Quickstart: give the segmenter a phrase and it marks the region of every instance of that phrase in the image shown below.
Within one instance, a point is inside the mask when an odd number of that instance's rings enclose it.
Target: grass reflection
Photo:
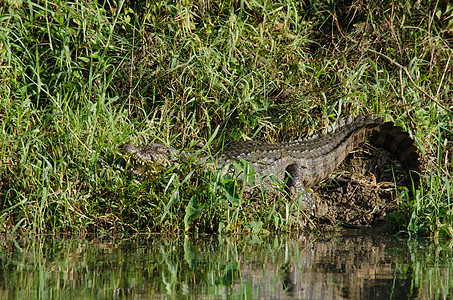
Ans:
[[[343,298],[347,299],[408,298],[447,298],[452,296],[452,253],[450,244],[428,243],[421,241],[405,241],[392,237],[372,236],[354,232],[348,232],[341,235],[324,237],[252,236],[220,236],[210,235],[193,237],[185,236],[175,238],[161,235],[139,235],[132,238],[85,238],[41,236],[30,239],[6,237],[2,240],[0,255],[1,262],[0,299],[26,298],[157,298],[219,298],[227,297],[252,299],[261,298]]]

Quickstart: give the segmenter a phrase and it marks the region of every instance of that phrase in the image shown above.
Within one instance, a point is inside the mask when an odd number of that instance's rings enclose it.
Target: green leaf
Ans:
[[[199,205],[196,195],[193,195],[185,209],[185,215],[184,220],[185,230],[188,231],[194,219],[198,218],[204,210],[204,205]]]
[[[170,199],[170,200],[165,208],[164,212],[161,218],[161,221],[162,223],[165,218],[165,217],[175,202],[179,201],[180,198],[179,193],[179,187],[172,192]]]

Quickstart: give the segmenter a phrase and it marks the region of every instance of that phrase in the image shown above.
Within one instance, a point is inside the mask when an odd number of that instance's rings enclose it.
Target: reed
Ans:
[[[325,1],[177,1],[105,2],[89,1],[21,1],[3,0],[0,13],[0,230],[8,232],[136,232],[175,231],[186,232],[290,231],[297,229],[301,213],[297,202],[290,202],[283,196],[268,203],[266,187],[257,195],[245,198],[243,185],[226,176],[225,171],[200,167],[195,160],[188,160],[175,169],[151,171],[145,181],[122,172],[129,162],[117,153],[117,146],[125,142],[144,144],[153,141],[191,150],[200,142],[208,141],[218,127],[212,146],[219,147],[226,141],[236,139],[257,139],[270,142],[302,136],[345,115],[380,114],[402,126],[414,137],[424,159],[423,184],[413,202],[402,202],[395,218],[398,226],[408,232],[452,236],[451,192],[452,178],[452,49],[453,11],[446,1],[419,1],[416,7],[409,1],[357,1],[353,3]],[[246,165],[237,165],[240,172],[251,172]]]

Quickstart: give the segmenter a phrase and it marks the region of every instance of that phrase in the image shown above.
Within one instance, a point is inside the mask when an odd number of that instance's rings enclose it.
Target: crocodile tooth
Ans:
[[[393,122],[385,122],[383,117],[374,119],[373,115],[364,116],[360,115],[354,118],[350,116],[338,120],[333,125],[327,126],[324,131],[330,132],[339,131],[326,138],[319,131],[310,136],[285,143],[270,144],[250,141],[246,142],[234,142],[225,146],[218,160],[220,164],[225,165],[243,159],[250,162],[257,174],[266,175],[275,175],[282,180],[281,174],[287,171],[293,176],[292,185],[298,194],[305,187],[310,187],[329,175],[341,162],[342,158],[368,138],[375,144],[384,148],[395,154],[404,165],[407,172],[416,171],[413,175],[418,177],[420,170],[419,156],[416,150],[413,139],[399,127],[394,126]],[[189,155],[182,151],[159,144],[150,144],[146,146],[137,147],[132,144],[124,144],[119,147],[124,151],[144,160],[140,164],[150,160],[174,166],[178,158]]]

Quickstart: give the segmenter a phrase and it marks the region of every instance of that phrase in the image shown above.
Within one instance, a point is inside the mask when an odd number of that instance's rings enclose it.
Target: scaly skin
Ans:
[[[366,117],[359,116],[354,119],[350,116],[345,120],[339,120],[334,128],[328,128],[328,134],[322,135],[318,133],[310,137],[289,142],[270,144],[252,141],[231,143],[222,150],[218,152],[217,159],[221,166],[243,159],[251,164],[255,172],[260,174],[264,179],[265,183],[271,183],[270,174],[282,182],[289,176],[286,187],[290,190],[294,188],[293,192],[298,198],[301,193],[307,209],[313,212],[314,204],[310,195],[305,192],[305,188],[315,185],[327,177],[338,167],[348,154],[367,140],[387,150],[398,157],[406,171],[411,175],[417,187],[419,180],[418,173],[420,169],[419,157],[413,139],[399,127],[394,126],[392,122],[384,122],[383,118],[375,118],[371,115]],[[139,148],[128,142],[120,146],[126,153],[134,154],[143,161],[154,161],[167,167],[175,164],[181,156],[187,156],[185,152],[159,144],[150,144]]]

